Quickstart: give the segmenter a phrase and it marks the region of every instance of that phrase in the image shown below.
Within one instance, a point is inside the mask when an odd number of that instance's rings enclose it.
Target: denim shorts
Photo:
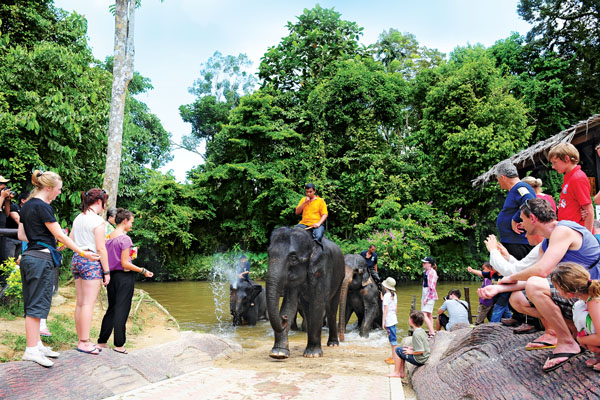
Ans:
[[[100,261],[93,261],[74,253],[71,264],[72,267],[71,270],[75,279],[90,280],[100,279],[101,280],[103,279],[102,270],[102,266]]]
[[[398,345],[396,333],[396,326],[394,325],[392,326],[386,327],[386,332],[387,330],[389,340],[391,345],[396,346]]]
[[[50,309],[53,291],[54,271],[54,264],[50,254],[38,251],[32,251],[24,253],[20,263],[20,270],[22,282],[23,297],[25,316],[36,318],[47,318]]]
[[[396,349],[396,353],[401,359],[405,360],[405,361],[417,366],[421,366],[425,364],[417,362],[412,354],[404,354],[403,351],[404,347],[397,347]]]

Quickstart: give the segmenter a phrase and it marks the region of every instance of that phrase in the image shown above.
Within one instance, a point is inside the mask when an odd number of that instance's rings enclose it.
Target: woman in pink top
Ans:
[[[98,345],[103,348],[108,348],[107,343],[110,336],[114,330],[114,351],[123,354],[128,354],[124,346],[126,339],[126,324],[131,306],[134,287],[135,275],[132,271],[140,273],[149,278],[153,276],[152,272],[132,264],[131,256],[133,245],[131,238],[126,234],[133,228],[134,216],[128,209],[118,208],[115,218],[117,226],[109,235],[106,245],[111,280],[107,288],[108,308],[102,321],[101,329],[98,341]]]
[[[549,195],[542,192],[542,180],[531,176],[527,176],[522,179],[522,181],[530,185],[534,190],[536,194],[536,197],[541,198],[547,200],[556,214],[556,204],[554,199]]]

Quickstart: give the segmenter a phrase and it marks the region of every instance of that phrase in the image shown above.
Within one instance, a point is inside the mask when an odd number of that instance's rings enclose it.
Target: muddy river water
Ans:
[[[195,281],[193,282],[166,282],[154,283],[148,282],[136,283],[136,287],[146,291],[167,309],[178,321],[182,330],[196,330],[217,335],[241,343],[246,349],[263,344],[266,340],[273,340],[273,333],[269,321],[260,321],[255,327],[245,326],[232,327],[229,311],[229,284],[219,282]],[[397,287],[398,303],[397,313],[399,322],[397,328],[399,337],[406,336],[408,327],[407,322],[412,298],[416,296],[418,309],[422,290],[420,283],[399,283]],[[439,282],[437,289],[440,299],[435,304],[434,315],[443,302],[442,297],[454,288],[459,288],[464,297],[464,292],[463,288],[468,287],[470,291],[470,303],[474,314],[477,310],[478,300],[476,289],[480,286],[480,282]],[[375,346],[384,345],[388,340],[383,330],[372,332],[369,339],[359,338],[355,315],[353,315],[347,327],[346,341],[363,341],[367,340]],[[295,335],[306,335],[300,332],[290,332],[290,340]],[[321,337],[326,338],[325,334]]]

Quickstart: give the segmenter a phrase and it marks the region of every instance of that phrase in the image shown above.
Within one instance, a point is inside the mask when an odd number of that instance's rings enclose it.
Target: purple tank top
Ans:
[[[598,264],[597,262],[600,258],[600,245],[597,239],[584,227],[573,221],[564,220],[558,222],[556,226],[566,226],[582,234],[582,244],[580,250],[568,250],[560,262],[574,262],[581,265],[587,269],[591,276],[591,279],[598,279],[600,275],[598,269]],[[542,243],[542,248],[545,252],[548,247],[548,239],[544,239]],[[590,268],[591,264],[594,267]]]

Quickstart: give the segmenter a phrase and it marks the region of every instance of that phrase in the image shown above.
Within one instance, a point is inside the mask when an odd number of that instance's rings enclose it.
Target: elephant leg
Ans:
[[[329,338],[326,346],[339,346],[338,329],[336,321],[340,294],[339,289],[331,301],[327,303],[326,308],[329,331]]]
[[[315,304],[320,301],[315,299],[312,304],[307,305],[304,310],[307,322],[307,345],[304,351],[304,357],[312,358],[315,357],[321,357],[323,354],[321,346],[321,336],[324,311],[324,304]]]
[[[269,354],[271,358],[280,359],[289,358],[290,354],[288,335],[291,324],[287,324],[282,332],[274,332],[274,338],[275,340],[274,345]],[[285,296],[282,305],[280,315],[294,315],[297,309],[297,293],[292,293],[288,296]]]

